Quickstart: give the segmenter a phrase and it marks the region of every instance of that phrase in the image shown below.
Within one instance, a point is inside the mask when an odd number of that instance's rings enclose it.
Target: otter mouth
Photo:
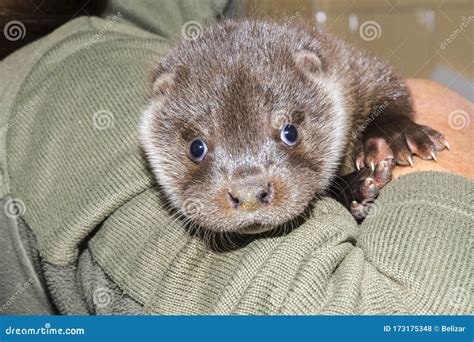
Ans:
[[[230,195],[226,192],[228,203],[221,200],[220,203],[213,202],[206,206],[201,204],[204,201],[187,201],[187,205],[183,205],[182,213],[189,219],[198,226],[216,233],[234,233],[244,235],[255,235],[270,232],[286,226],[301,215],[309,205],[310,202],[300,201],[297,206],[291,201],[280,203],[260,203],[250,208],[248,206],[255,203],[249,200],[236,207],[232,206],[235,201],[234,196],[229,200]],[[273,194],[273,189],[269,185],[269,192],[271,197]],[[199,203],[198,208],[191,206],[194,202]]]
[[[261,171],[257,173],[239,174],[233,178],[206,183],[204,189],[201,184],[190,186],[182,193],[181,211],[192,223],[206,230],[218,233],[248,235],[258,235],[264,233],[271,233],[276,230],[288,231],[290,227],[294,226],[294,222],[307,208],[314,197],[313,188],[308,186],[302,187],[290,176],[295,174],[281,167],[276,175],[275,171]]]

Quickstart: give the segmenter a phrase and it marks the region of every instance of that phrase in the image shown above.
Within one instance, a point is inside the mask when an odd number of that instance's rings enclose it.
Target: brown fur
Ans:
[[[249,227],[262,224],[265,230],[287,222],[301,214],[315,196],[327,189],[335,175],[342,159],[359,142],[355,132],[365,122],[372,112],[384,105],[383,115],[388,117],[393,113],[410,116],[412,112],[409,94],[403,82],[388,65],[313,27],[298,25],[287,27],[272,22],[254,21],[224,21],[208,29],[200,39],[182,42],[165,57],[154,74],[154,93],[151,106],[143,122],[142,129],[144,146],[158,181],[173,205],[200,226],[216,231],[244,231]],[[224,197],[231,182],[257,176],[275,180],[277,187],[272,204],[251,211],[230,210]],[[208,146],[209,153],[201,163],[196,164],[187,157],[187,144],[196,137],[204,139]],[[294,147],[285,146],[280,140],[280,127],[287,121],[298,126],[301,141]],[[200,203],[198,212],[189,213],[185,203],[190,200]],[[335,84],[339,90],[335,101]]]

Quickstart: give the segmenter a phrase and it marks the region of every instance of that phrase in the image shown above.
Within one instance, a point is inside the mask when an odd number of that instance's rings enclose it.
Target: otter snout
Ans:
[[[236,209],[250,211],[256,210],[260,207],[270,204],[274,198],[275,188],[272,182],[253,180],[247,180],[231,184],[227,193],[227,200],[231,208]]]

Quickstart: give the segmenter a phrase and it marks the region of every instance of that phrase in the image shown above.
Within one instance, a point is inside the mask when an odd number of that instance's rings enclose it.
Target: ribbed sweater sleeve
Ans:
[[[409,175],[391,183],[382,192],[376,203],[373,212],[360,227],[360,233],[356,246],[363,251],[365,261],[363,282],[361,288],[361,306],[370,305],[373,311],[378,303],[390,304],[385,311],[409,314],[428,314],[472,312],[472,240],[474,228],[474,182],[465,178],[446,173],[430,172],[422,172]]]
[[[474,219],[472,203],[473,181],[446,173],[425,172],[406,176],[389,184],[382,192],[368,218],[358,227],[346,209],[330,198],[324,198],[317,202],[309,220],[288,234],[251,240],[246,246],[223,253],[213,251],[179,227],[170,224],[167,217],[152,216],[146,211],[153,210],[153,193],[145,193],[116,212],[111,220],[105,224],[92,242],[91,251],[107,274],[131,296],[145,305],[138,312],[161,314],[459,314],[471,313],[471,244]]]
[[[117,22],[93,18],[78,18],[43,39],[5,59],[0,65],[0,142],[1,194],[15,199],[24,206],[21,218],[34,235],[42,262],[56,269],[68,268],[73,281],[79,257],[86,248],[94,262],[114,285],[120,295],[137,304],[136,313],[176,314],[295,314],[472,313],[472,282],[473,182],[461,177],[440,173],[412,174],[390,183],[381,193],[369,217],[358,227],[348,211],[331,198],[323,198],[316,203],[307,222],[287,234],[261,236],[223,253],[211,249],[199,237],[192,235],[165,208],[139,144],[137,125],[149,96],[146,80],[152,64],[169,50],[169,42],[149,32]],[[64,287],[49,288],[50,293],[68,295],[67,288],[87,286],[68,282]],[[111,304],[109,313],[122,312]]]

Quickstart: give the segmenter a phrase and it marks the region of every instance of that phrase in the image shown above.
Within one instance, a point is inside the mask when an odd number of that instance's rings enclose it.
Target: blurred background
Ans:
[[[246,0],[245,13],[248,17],[259,18],[271,17],[289,21],[296,20],[304,20],[318,23],[329,31],[350,42],[372,52],[388,61],[406,77],[431,79],[446,85],[474,102],[474,0],[320,0]]]
[[[470,100],[474,102],[474,0],[269,0],[237,0],[243,16],[255,18],[272,18],[288,23],[301,20],[319,24],[335,34],[387,60],[393,65],[406,77],[431,79],[447,85]],[[79,16],[100,14],[107,0],[0,0],[0,23],[3,33],[0,37],[0,59],[22,46],[48,33],[65,22]],[[13,29],[12,24],[28,26],[27,30],[20,30],[19,36],[11,36],[8,32]],[[196,2],[209,0],[188,0]]]

